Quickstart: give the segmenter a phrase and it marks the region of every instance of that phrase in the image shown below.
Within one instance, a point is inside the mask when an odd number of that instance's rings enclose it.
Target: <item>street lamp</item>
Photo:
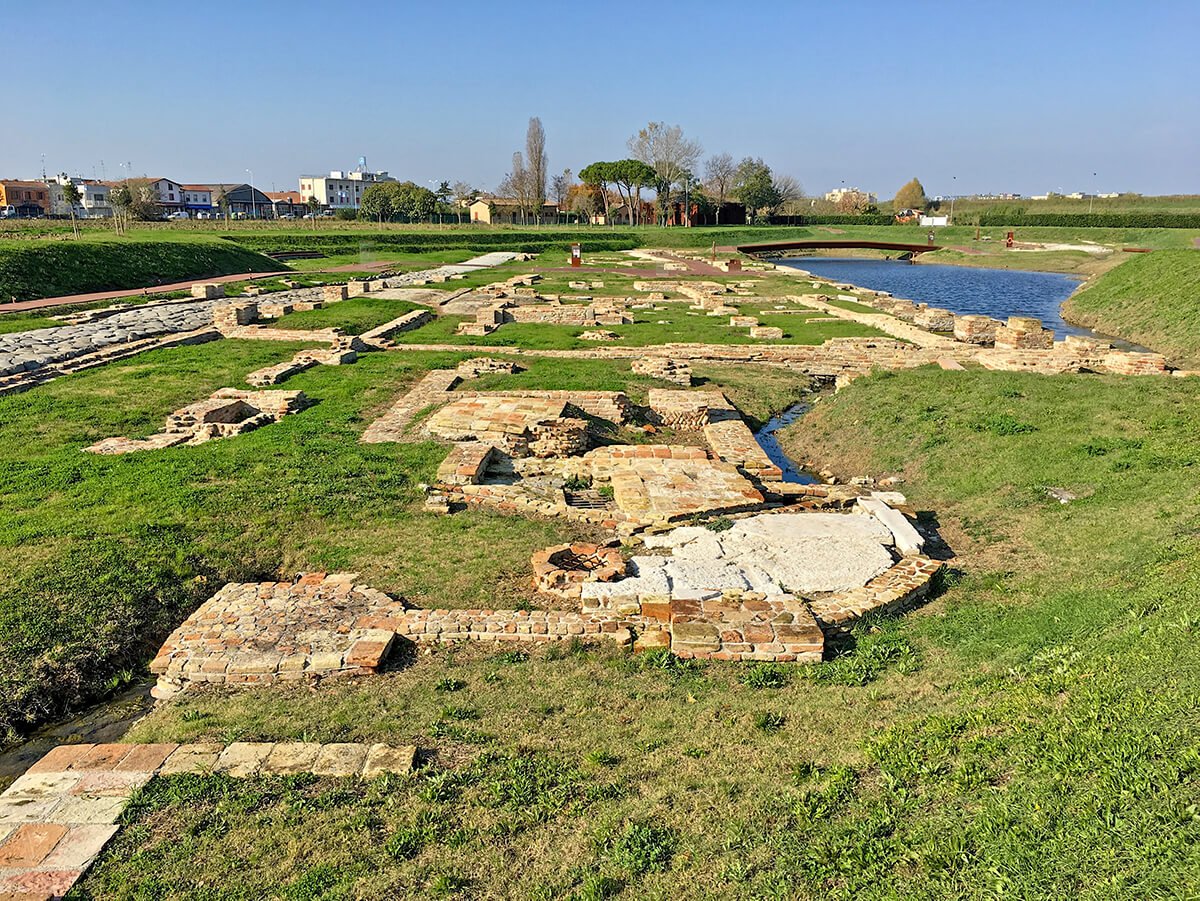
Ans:
[[[1093,214],[1092,213],[1093,205],[1096,189],[1096,184],[1095,180],[1097,176],[1097,172],[1093,172],[1093,188],[1091,193],[1089,197],[1089,215]]]
[[[956,197],[956,176],[952,176],[952,182],[951,207],[949,221],[949,223],[952,227],[954,216],[954,205]]]
[[[254,184],[254,178],[253,171],[248,168],[245,170],[250,176],[250,189],[252,205],[252,219],[257,219],[257,214],[255,193]]]

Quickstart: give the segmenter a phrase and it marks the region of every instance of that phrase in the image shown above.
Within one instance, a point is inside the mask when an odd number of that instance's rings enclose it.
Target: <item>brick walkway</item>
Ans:
[[[19,901],[47,901],[67,894],[119,829],[117,822],[134,793],[159,775],[222,773],[232,777],[312,773],[319,776],[373,778],[387,772],[408,773],[413,767],[416,748],[375,744],[263,743],[239,742],[228,744],[79,744],[58,746],[33,765],[0,796],[0,899]]]

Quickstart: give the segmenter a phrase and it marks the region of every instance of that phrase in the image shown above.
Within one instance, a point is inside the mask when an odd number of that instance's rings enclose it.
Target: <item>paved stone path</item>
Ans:
[[[413,768],[416,748],[381,744],[238,742],[231,744],[78,744],[57,746],[32,766],[0,796],[0,899],[19,901],[44,901],[65,896],[119,829],[117,822],[134,793],[156,777],[183,774],[223,773],[232,777],[310,773],[321,776],[373,778],[388,772],[407,773]]]
[[[192,331],[212,324],[213,300],[199,300],[176,304],[157,304],[133,308],[92,322],[4,334],[0,335],[0,377],[46,367],[112,346],[173,333]]]

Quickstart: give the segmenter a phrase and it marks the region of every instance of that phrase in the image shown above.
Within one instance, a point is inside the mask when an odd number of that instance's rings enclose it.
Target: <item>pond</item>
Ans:
[[[1076,277],[1055,273],[982,268],[885,260],[818,257],[780,259],[774,262],[809,271],[823,279],[849,283],[860,287],[888,292],[898,297],[948,309],[959,314],[977,314],[1002,319],[1012,316],[1031,316],[1041,319],[1045,327],[1054,330],[1056,340],[1068,335],[1093,335],[1090,330],[1063,321],[1060,306],[1080,282]]]

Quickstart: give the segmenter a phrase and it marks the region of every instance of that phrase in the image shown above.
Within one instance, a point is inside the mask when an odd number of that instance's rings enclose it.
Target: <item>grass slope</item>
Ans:
[[[1107,334],[1119,336],[1162,352],[1174,361],[1200,368],[1200,250],[1163,250],[1148,254],[1139,254],[1094,281],[1069,299],[1064,306],[1064,313],[1068,319]]]
[[[400,672],[321,690],[202,692],[158,709],[134,729],[131,740],[274,739],[413,741],[429,752],[425,769],[410,779],[366,783],[295,778],[250,781],[192,777],[155,783],[127,815],[127,827],[85,880],[85,890],[104,897],[203,897],[219,884],[223,897],[836,898],[1187,898],[1200,889],[1200,736],[1195,699],[1200,693],[1195,594],[1200,588],[1199,382],[926,370],[862,379],[820,404],[786,436],[795,456],[815,458],[847,474],[902,472],[913,503],[936,514],[958,556],[940,599],[905,619],[867,623],[831,660],[812,668],[683,663],[670,657],[557,646],[528,655],[477,648],[418,658]],[[1064,506],[1043,493],[1046,486],[1069,487],[1080,498]]]
[[[209,239],[192,241],[143,241],[121,242],[105,240],[0,243],[0,298],[26,300],[44,297],[141,287],[199,278],[253,271],[279,271],[280,264],[251,250],[229,243]]]

